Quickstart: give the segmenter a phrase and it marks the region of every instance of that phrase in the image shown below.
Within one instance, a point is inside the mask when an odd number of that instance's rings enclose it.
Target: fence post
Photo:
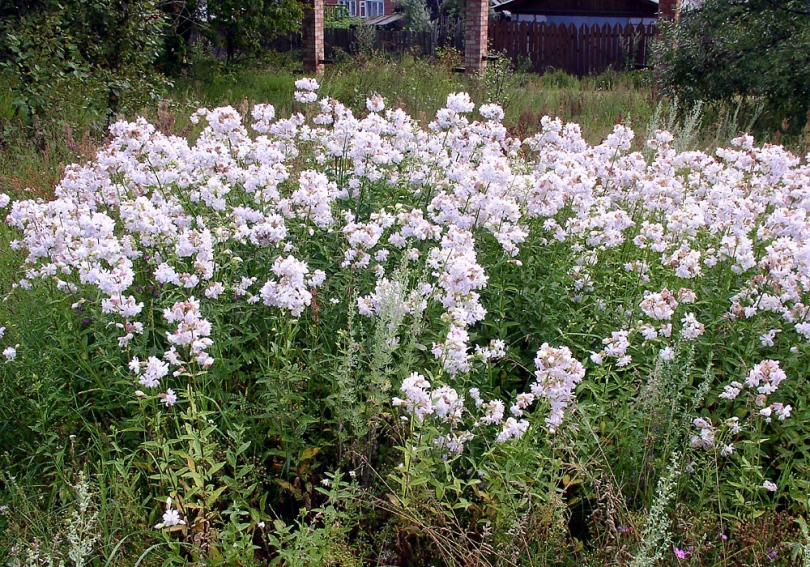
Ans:
[[[322,62],[324,58],[324,7],[323,0],[304,0],[304,16],[302,28],[302,40],[303,64],[305,72],[309,74],[322,74],[324,71],[324,66]]]
[[[466,5],[465,63],[465,74],[474,74],[485,69],[486,63],[485,59],[488,39],[489,0],[467,0]]]

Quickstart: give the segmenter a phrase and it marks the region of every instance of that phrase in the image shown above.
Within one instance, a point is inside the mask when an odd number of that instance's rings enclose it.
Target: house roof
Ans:
[[[402,19],[402,14],[396,14],[383,15],[372,17],[365,20],[365,25],[384,26],[389,25]]]
[[[495,11],[507,10],[513,13],[524,13],[554,15],[587,16],[644,16],[648,17],[655,16],[658,11],[658,0],[507,0],[494,7]]]

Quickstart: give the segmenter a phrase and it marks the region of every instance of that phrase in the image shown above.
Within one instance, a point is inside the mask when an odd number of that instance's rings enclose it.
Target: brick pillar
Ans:
[[[302,40],[303,64],[305,73],[310,74],[322,74],[324,71],[324,66],[321,62],[324,58],[324,15],[323,4],[324,0],[304,0],[304,17],[302,27]]]
[[[678,0],[659,0],[658,15],[660,19],[666,19],[671,21],[676,19],[676,15],[678,11]]]
[[[466,0],[465,67],[466,74],[474,74],[485,69],[486,65],[485,57],[487,52],[488,32],[489,0]]]

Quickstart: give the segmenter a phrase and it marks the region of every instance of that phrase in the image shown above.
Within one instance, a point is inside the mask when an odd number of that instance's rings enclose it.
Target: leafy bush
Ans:
[[[362,25],[362,19],[358,17],[352,17],[349,12],[348,7],[342,5],[338,5],[334,9],[325,11],[324,16],[324,29],[349,29],[358,25]]]
[[[55,115],[72,116],[70,106],[76,106],[98,118],[112,117],[120,111],[135,110],[154,102],[162,83],[162,77],[154,71],[153,65],[157,58],[161,40],[162,17],[154,0],[138,0],[126,3],[107,1],[90,3],[77,0],[65,3],[44,2],[23,16],[0,14],[0,53],[6,54],[0,65],[10,79],[18,113],[30,122],[42,121]]]
[[[227,61],[231,63],[243,58],[255,57],[260,53],[263,41],[272,41],[278,33],[299,29],[302,13],[302,3],[292,0],[269,1],[261,0],[213,0],[207,3],[205,16],[199,23],[203,33],[216,45],[224,48]]]
[[[810,48],[810,13],[804,0],[759,0],[741,3],[728,0],[706,0],[684,10],[678,22],[664,23],[662,41],[658,42],[656,69],[664,86],[688,102],[734,102],[739,98],[765,100],[768,105],[768,118],[777,125],[786,121],[781,130],[799,132],[807,121],[810,108],[810,64],[804,55]]]

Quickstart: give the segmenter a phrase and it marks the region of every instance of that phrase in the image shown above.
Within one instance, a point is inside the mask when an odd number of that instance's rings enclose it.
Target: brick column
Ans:
[[[659,0],[658,16],[662,19],[672,20],[676,20],[676,15],[678,11],[678,0]]]
[[[474,74],[485,69],[486,65],[485,57],[487,52],[488,32],[489,0],[466,0],[465,67],[466,74]]]
[[[324,19],[323,0],[304,0],[304,15],[302,27],[302,40],[303,64],[305,73],[310,74],[322,74],[324,71],[324,66],[321,62],[324,58]]]

